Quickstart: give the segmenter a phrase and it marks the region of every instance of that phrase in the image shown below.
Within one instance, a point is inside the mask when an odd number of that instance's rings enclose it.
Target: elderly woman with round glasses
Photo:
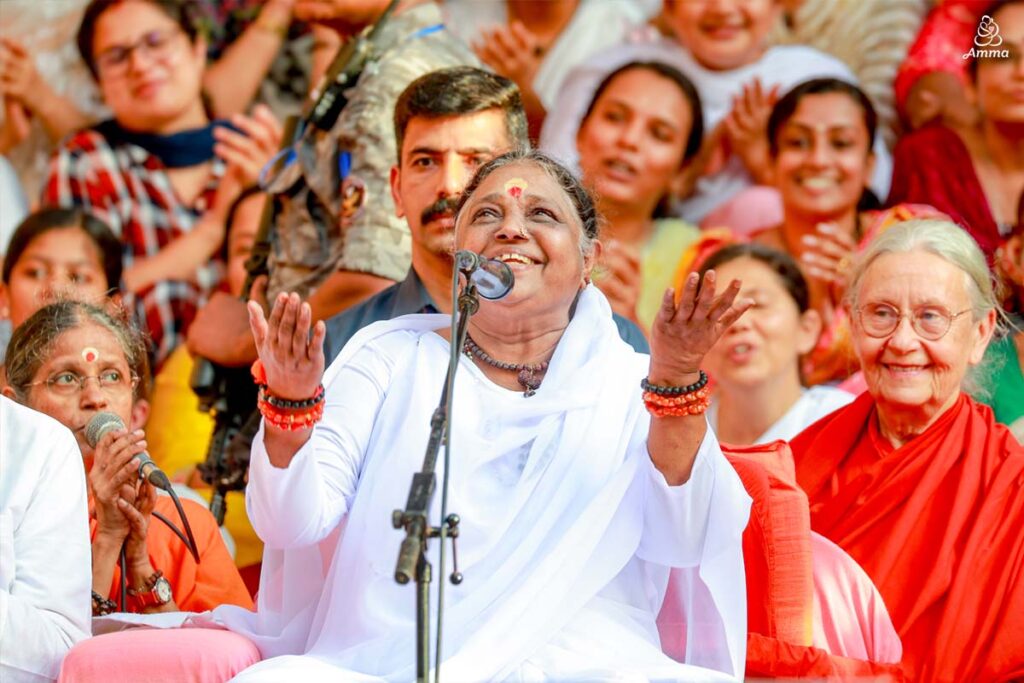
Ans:
[[[867,571],[883,596],[902,640],[907,678],[914,680],[1006,680],[1024,673],[1024,534],[1024,450],[1005,427],[996,423],[989,409],[974,402],[962,389],[970,383],[969,370],[981,361],[1000,316],[983,252],[965,231],[948,221],[918,220],[896,225],[871,243],[855,268],[847,294],[854,347],[864,372],[869,392],[801,433],[792,443],[798,480],[810,499],[812,528],[840,545]]]
[[[139,456],[147,447],[142,427],[148,413],[146,393],[149,371],[145,344],[138,329],[90,303],[62,301],[40,308],[15,330],[8,349],[6,396],[53,418],[70,429],[78,441],[87,473],[92,558],[91,569],[94,616],[116,611],[144,613],[208,609],[226,602],[248,607],[252,601],[224,544],[212,515],[202,506],[190,500],[182,501],[199,549],[198,563],[160,517],[182,525],[172,501],[138,478]],[[93,447],[85,434],[87,424],[99,412],[115,413],[127,428],[108,432]]]

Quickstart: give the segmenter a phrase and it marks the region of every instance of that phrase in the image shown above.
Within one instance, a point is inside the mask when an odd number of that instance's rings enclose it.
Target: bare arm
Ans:
[[[219,60],[208,67],[204,75],[204,87],[211,99],[215,115],[220,118],[244,112],[252,101],[285,40],[291,23],[294,0],[268,0],[256,20],[245,29],[240,36],[227,47]]]
[[[698,274],[692,273],[686,280],[679,303],[675,304],[672,290],[667,291],[652,329],[649,380],[652,384],[663,386],[686,386],[697,381],[703,357],[726,329],[753,304],[748,300],[735,301],[741,283],[733,281],[721,295],[715,296],[715,272],[708,270],[698,291]],[[689,480],[694,461],[707,429],[705,416],[701,414],[675,417],[652,417],[647,446],[650,457],[669,485],[680,485]]]
[[[190,280],[199,268],[208,263],[219,248],[225,236],[225,222],[231,195],[237,196],[238,190],[224,188],[229,180],[225,177],[214,204],[193,227],[191,231],[159,250],[157,254],[139,261],[127,269],[123,276],[126,289],[130,292],[139,292],[163,280]]]

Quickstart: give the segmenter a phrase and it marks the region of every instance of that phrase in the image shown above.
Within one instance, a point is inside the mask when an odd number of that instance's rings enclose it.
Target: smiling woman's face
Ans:
[[[65,394],[50,387],[44,382],[67,381],[66,372],[81,377],[97,377],[105,373],[117,372],[123,377],[131,377],[131,370],[120,343],[110,330],[93,322],[85,322],[60,334],[44,363],[40,366],[32,380],[34,385],[29,388],[26,404],[31,408],[48,415],[60,422],[73,432],[83,453],[88,456],[92,450],[85,437],[85,426],[96,413],[105,411],[117,414],[125,425],[132,425],[133,390],[130,384],[114,387],[101,387],[97,379],[87,379],[84,389]]]
[[[144,0],[132,0],[109,7],[97,20],[92,52],[97,68],[99,85],[104,99],[119,123],[132,130],[159,133],[175,132],[182,127],[177,123],[202,115],[201,89],[205,62],[206,41],[198,38],[193,44],[178,24],[155,5]]]
[[[534,162],[516,162],[499,168],[490,173],[467,200],[458,216],[457,243],[459,249],[466,249],[507,263],[513,272],[516,282],[510,295],[499,302],[508,305],[528,302],[539,311],[563,308],[567,313],[578,292],[584,285],[593,265],[594,253],[581,253],[582,223],[571,200],[551,175]]]
[[[956,401],[968,368],[980,362],[995,324],[995,311],[980,319],[973,318],[966,274],[946,259],[931,253],[917,250],[912,252],[883,254],[872,262],[862,276],[857,291],[856,310],[851,311],[852,339],[870,391],[880,412],[893,422],[925,425]],[[891,334],[880,337],[872,336],[865,331],[860,311],[871,311],[880,305],[904,314]],[[938,310],[953,317],[947,332],[937,340],[924,339],[914,328],[908,316],[915,312],[924,315]]]
[[[781,15],[782,7],[778,0],[668,0],[665,4],[665,16],[680,41],[704,67],[714,70],[732,70],[757,61],[764,52],[768,34]]]
[[[787,211],[827,220],[841,213],[855,209],[871,176],[874,160],[871,150],[872,144],[865,120],[864,110],[848,94],[838,93],[805,94],[790,119],[780,128],[777,137],[778,151],[775,161],[776,183]]]

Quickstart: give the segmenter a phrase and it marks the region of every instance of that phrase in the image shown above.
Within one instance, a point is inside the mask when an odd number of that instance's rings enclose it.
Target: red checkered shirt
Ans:
[[[126,270],[137,260],[156,255],[160,249],[191,230],[213,200],[216,187],[225,167],[223,161],[215,158],[210,180],[192,205],[186,205],[173,190],[162,161],[142,148],[131,143],[112,147],[105,137],[94,130],[84,130],[67,139],[55,155],[43,193],[42,204],[67,207],[80,206],[106,221],[124,243],[124,261]],[[198,270],[194,279],[161,281],[128,297],[126,303],[135,308],[136,314],[151,338],[154,346],[154,373],[182,341],[197,311],[223,276],[223,263],[216,258]]]

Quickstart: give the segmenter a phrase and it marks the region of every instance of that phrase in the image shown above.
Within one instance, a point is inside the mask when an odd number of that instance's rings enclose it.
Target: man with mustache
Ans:
[[[413,82],[399,97],[394,114],[395,132],[399,157],[389,176],[397,215],[406,218],[412,235],[412,264],[406,279],[326,321],[325,355],[329,364],[354,334],[367,324],[411,313],[450,312],[454,240],[454,211],[462,191],[481,164],[512,149],[528,146],[527,125],[519,90],[511,80],[471,67],[454,67],[429,73]],[[634,324],[615,316],[621,337],[639,352],[649,352],[645,337]]]

